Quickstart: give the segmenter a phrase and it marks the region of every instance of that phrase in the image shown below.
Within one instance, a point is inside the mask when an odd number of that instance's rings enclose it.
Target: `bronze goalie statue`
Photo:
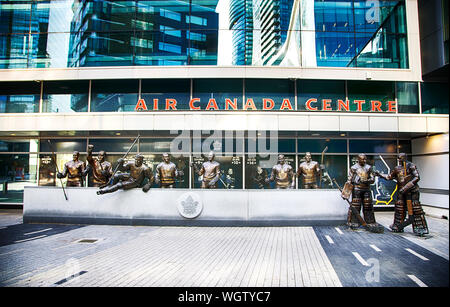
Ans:
[[[412,162],[407,161],[407,157],[405,153],[400,153],[398,156],[398,165],[387,175],[376,172],[376,175],[386,180],[397,180],[397,202],[395,203],[394,216],[394,221],[390,228],[393,232],[403,232],[404,227],[412,223],[413,232],[418,235],[422,236],[429,233],[428,227],[426,221],[424,212],[419,201],[420,194],[419,189],[418,182],[420,178],[417,168]],[[406,212],[408,212],[408,220],[405,221],[406,216]]]
[[[375,177],[373,169],[371,165],[367,164],[367,158],[365,154],[358,154],[358,162],[353,165],[350,169],[350,174],[342,192],[342,198],[349,200],[350,194],[352,199],[348,213],[347,224],[350,228],[355,229],[361,225],[358,216],[362,206],[364,221],[370,229],[374,229],[378,227],[378,225],[375,220],[375,217],[370,186],[375,181]]]

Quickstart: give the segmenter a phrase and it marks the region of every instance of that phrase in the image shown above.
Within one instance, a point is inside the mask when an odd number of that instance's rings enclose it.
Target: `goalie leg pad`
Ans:
[[[411,195],[412,205],[414,217],[412,224],[413,230],[413,232],[419,235],[428,234],[429,232],[427,224],[425,217],[425,214],[420,203],[419,198],[419,192],[412,192]]]
[[[373,205],[370,191],[364,193],[363,206],[364,219],[367,224],[376,224],[375,218]]]

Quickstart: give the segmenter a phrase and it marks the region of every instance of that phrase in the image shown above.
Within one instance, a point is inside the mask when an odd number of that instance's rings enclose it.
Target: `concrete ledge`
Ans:
[[[152,189],[146,194],[140,189],[125,191],[118,191],[112,194],[96,195],[97,188],[66,188],[67,202],[61,188],[51,187],[25,187],[24,196],[23,219],[24,223],[63,223],[86,224],[141,225],[207,226],[288,226],[336,225],[345,223],[348,206],[340,197],[337,190],[216,190],[198,190],[176,189],[170,190]],[[186,201],[190,195],[197,203],[198,216],[191,218],[183,217],[181,203]]]

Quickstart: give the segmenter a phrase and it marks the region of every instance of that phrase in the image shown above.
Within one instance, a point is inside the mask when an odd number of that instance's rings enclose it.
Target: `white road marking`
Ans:
[[[359,253],[356,252],[352,252],[352,253],[362,265],[366,266],[370,266],[369,265],[359,254]]]
[[[372,247],[371,248],[378,252],[381,252],[381,250],[376,246],[372,244],[368,246]]]
[[[10,252],[1,253],[0,256],[2,256],[10,254],[17,252],[23,251],[26,249],[15,249],[17,250],[8,251]]]
[[[412,250],[408,248],[406,248],[407,251],[421,259],[425,261],[428,261],[429,259],[423,256]]]
[[[334,244],[334,242],[329,235],[327,235],[325,236],[328,241],[330,244]]]
[[[337,227],[335,227],[336,231],[340,234],[342,235],[344,233]]]
[[[52,229],[53,228],[47,228],[49,229],[45,229],[33,232],[23,234],[25,235],[29,235],[38,233],[48,231]]]
[[[407,275],[408,277],[421,287],[429,287],[414,275]]]
[[[40,236],[27,239],[22,240],[14,241],[14,243],[19,243],[23,242],[37,239],[45,237],[47,237],[47,235],[44,235]]]

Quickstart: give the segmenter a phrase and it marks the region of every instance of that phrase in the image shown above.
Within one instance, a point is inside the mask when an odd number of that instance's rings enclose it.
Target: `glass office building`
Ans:
[[[329,177],[344,183],[350,166],[358,153],[365,152],[377,170],[388,172],[396,163],[395,154],[405,152],[428,168],[430,152],[425,150],[436,137],[447,149],[443,157],[448,166],[448,88],[442,83],[422,83],[418,0],[385,1],[371,0],[239,0],[101,1],[93,0],[15,1],[0,1],[0,187],[0,203],[22,203],[24,185],[60,185],[56,172],[75,150],[81,152],[81,160],[85,161],[88,145],[94,145],[94,151],[105,150],[112,163],[125,153],[137,134],[142,135],[128,158],[137,152],[144,154],[147,164],[155,167],[164,152],[173,152],[173,160],[185,174],[177,183],[178,188],[200,188],[199,178],[189,167],[189,163],[200,163],[209,150],[215,151],[222,168],[219,189],[245,189],[274,188],[269,184],[260,185],[255,178],[270,171],[267,153],[285,155],[288,163],[297,169],[307,151],[325,165]],[[393,205],[396,185],[378,180],[372,190],[377,206]],[[431,178],[426,171],[424,193],[448,190],[448,185]],[[332,188],[330,180],[325,180],[320,188]]]

